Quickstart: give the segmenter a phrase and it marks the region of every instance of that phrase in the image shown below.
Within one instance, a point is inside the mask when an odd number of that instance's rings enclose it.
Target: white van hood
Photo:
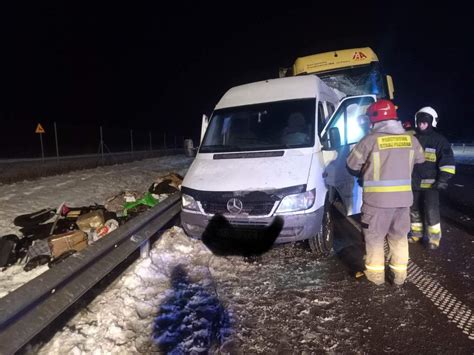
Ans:
[[[310,149],[287,151],[283,156],[256,158],[214,159],[214,154],[198,154],[187,173],[182,184],[185,187],[202,191],[257,191],[277,189],[307,184],[312,158],[312,153]]]

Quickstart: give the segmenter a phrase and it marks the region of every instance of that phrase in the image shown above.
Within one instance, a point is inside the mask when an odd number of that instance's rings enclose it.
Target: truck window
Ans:
[[[348,99],[343,102],[334,116],[329,126],[330,127],[337,127],[341,138],[341,144],[345,145],[357,143],[360,139],[366,135],[370,129],[369,122],[366,118],[366,111],[369,105],[374,102],[373,97],[356,97],[352,99]]]

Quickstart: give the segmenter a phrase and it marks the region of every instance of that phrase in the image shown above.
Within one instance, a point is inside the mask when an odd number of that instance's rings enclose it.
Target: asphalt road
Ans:
[[[219,296],[236,315],[236,340],[227,347],[238,353],[252,354],[263,353],[299,353],[303,354],[320,353],[378,354],[382,353],[453,354],[474,354],[474,291],[473,268],[474,231],[472,227],[474,182],[471,168],[460,168],[447,193],[442,198],[442,222],[443,236],[441,247],[433,252],[419,244],[410,246],[409,280],[401,290],[387,284],[380,287],[373,286],[363,278],[356,279],[353,272],[361,267],[363,252],[363,243],[361,233],[342,215],[336,214],[335,247],[337,254],[325,259],[316,259],[304,244],[287,245],[273,249],[259,261],[236,273],[233,264],[241,261],[229,261],[227,278],[223,269],[216,278]]]

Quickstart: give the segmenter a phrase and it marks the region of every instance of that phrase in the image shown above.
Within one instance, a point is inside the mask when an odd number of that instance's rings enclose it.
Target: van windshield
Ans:
[[[200,149],[201,153],[247,151],[254,151],[310,147],[314,145],[315,127],[315,99],[311,98],[258,104],[228,108],[214,111]]]

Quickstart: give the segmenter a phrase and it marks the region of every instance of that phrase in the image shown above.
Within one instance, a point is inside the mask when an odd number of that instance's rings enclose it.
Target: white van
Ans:
[[[309,75],[262,81],[235,87],[226,92],[216,106],[209,121],[204,122],[199,150],[182,183],[182,205],[181,222],[187,234],[194,237],[200,237],[214,214],[223,214],[235,228],[260,228],[270,225],[276,215],[283,217],[284,225],[276,243],[291,242],[308,239],[313,250],[322,254],[330,253],[332,245],[331,217],[330,213],[331,203],[338,195],[350,214],[359,213],[361,203],[361,190],[355,180],[346,172],[345,159],[352,144],[357,142],[366,132],[357,119],[375,99],[371,96],[349,97],[340,102],[341,93],[332,89],[316,76]]]

